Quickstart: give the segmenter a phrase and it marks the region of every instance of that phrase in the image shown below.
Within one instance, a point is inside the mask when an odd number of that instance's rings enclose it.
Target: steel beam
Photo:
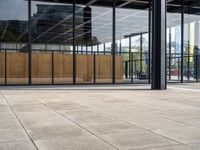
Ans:
[[[152,89],[155,90],[164,90],[167,88],[166,83],[166,0],[153,0],[153,9],[152,7],[153,13],[152,17],[153,21],[153,25],[152,40],[152,85]]]
[[[113,10],[112,25],[113,29],[112,30],[112,83],[115,84],[115,60],[116,46],[116,0],[113,0]]]

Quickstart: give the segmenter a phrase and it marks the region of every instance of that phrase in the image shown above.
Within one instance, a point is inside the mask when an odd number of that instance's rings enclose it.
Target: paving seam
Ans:
[[[97,135],[93,133],[84,127],[74,121],[60,113],[49,107],[47,107],[49,106],[44,103],[40,101],[41,103],[42,104],[50,109],[54,112],[59,115],[65,119],[69,120],[70,121],[78,126],[91,134],[96,137],[103,142],[109,145],[113,148],[117,150],[119,150],[119,149],[107,141],[103,139]]]
[[[180,123],[187,126],[196,128],[200,128],[200,127],[191,125],[192,124],[185,123],[181,121],[178,121],[173,119],[167,118],[169,117],[164,117],[165,119],[179,123]]]
[[[99,111],[99,112],[111,117],[125,122],[140,128],[150,132],[154,134],[158,135],[172,141],[176,142],[178,144],[184,144],[184,143],[177,141],[173,139],[170,139],[170,138],[163,135],[161,135],[150,130],[140,126],[131,122],[127,120],[122,119],[112,115]]]
[[[191,145],[200,144],[200,142],[195,143],[184,144],[170,145],[162,147],[163,146],[152,147],[141,149],[131,149],[134,150],[147,150],[153,148],[165,148],[175,146],[187,146]]]
[[[188,145],[186,144],[174,144],[176,145],[172,145],[158,146],[153,146],[146,148],[142,148],[130,149],[131,150],[148,150],[154,148],[152,149],[157,148],[164,148],[174,146],[179,146]]]
[[[140,126],[131,122],[127,120],[122,119],[112,115],[108,114],[107,113],[95,110],[92,108],[87,106],[87,105],[82,105],[85,106],[86,106],[90,109],[93,111],[103,114],[106,116],[107,116],[111,117],[120,121],[123,121],[130,124],[140,128],[144,130],[148,131],[152,133],[160,136],[172,141],[176,142],[178,144],[184,144],[184,143],[171,139],[170,138],[163,135],[161,135],[150,130]],[[66,117],[58,112],[57,113],[63,116],[64,117]],[[69,119],[70,121],[72,120],[70,119]],[[45,103],[44,105],[46,105]]]
[[[142,127],[138,125],[123,119],[119,118],[103,112],[99,111],[97,111],[91,108],[91,107],[87,107],[92,110],[103,114],[107,116],[109,116],[120,121],[123,121],[130,124],[138,127],[145,130],[157,135],[158,135],[169,140],[174,142],[178,144],[185,144],[178,141],[171,139],[168,137],[161,135],[150,130]],[[90,133],[94,135],[108,144],[111,145],[117,149],[119,148],[117,148],[103,139],[95,134],[88,130],[82,126],[78,124],[72,120],[60,113],[48,107],[49,106],[44,103],[42,101],[41,103],[58,114],[67,119],[71,121],[80,127],[84,129]],[[85,106],[84,104],[83,106]],[[170,146],[169,144],[168,146]]]
[[[11,110],[18,121],[22,127],[29,138],[30,140],[37,150],[39,150],[37,146],[36,145],[36,144],[29,134],[28,132],[19,118],[16,113],[10,105],[6,98],[6,97],[3,92],[4,91],[0,91],[0,93],[4,99],[8,106]]]

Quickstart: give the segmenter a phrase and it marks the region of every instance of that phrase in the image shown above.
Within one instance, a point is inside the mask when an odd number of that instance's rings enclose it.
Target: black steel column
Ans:
[[[31,39],[32,41],[31,32],[31,23],[32,25],[31,18],[31,0],[28,0],[28,62],[29,60],[28,64],[29,70],[28,68],[29,72],[29,80],[28,78],[29,83],[27,84],[31,85],[32,83],[32,48]]]
[[[198,48],[197,57],[197,61],[196,59],[197,67],[196,71],[197,73],[197,80],[195,81],[199,82],[200,70],[200,57],[199,50]]]
[[[194,73],[196,81],[197,83],[198,81],[198,46],[195,46],[194,51],[195,52],[194,55]]]
[[[172,47],[171,42],[171,28],[169,28],[169,59],[168,57],[169,61],[169,80],[171,80],[171,45]],[[178,70],[178,72],[179,72],[179,71]]]
[[[125,61],[125,78],[128,79],[128,61]]]
[[[166,83],[166,0],[153,0],[153,23],[152,42],[152,89],[155,90],[163,90],[167,88]]]
[[[178,70],[180,68],[180,57],[178,57]],[[180,72],[178,71],[178,81],[180,78]]]
[[[143,46],[143,35],[141,33],[140,38],[140,76],[142,74],[143,70],[143,66],[142,61],[144,60],[142,60]]]
[[[113,10],[112,25],[113,29],[112,34],[112,83],[115,84],[115,58],[116,44],[116,36],[115,38],[116,34],[115,35],[116,31],[116,7],[115,9],[116,5],[116,0],[113,0]]]
[[[75,25],[76,11],[76,5],[75,0],[73,0],[73,84],[76,84],[76,47],[75,43],[76,45],[75,41],[75,37],[76,31],[75,33],[76,28],[75,30]]]
[[[187,60],[187,79],[190,80],[190,43],[189,45],[190,41],[190,39],[188,43],[188,47]]]
[[[93,60],[93,75],[94,77],[93,76],[94,82],[95,85],[96,83],[96,53],[94,51]]]
[[[83,54],[83,44],[81,44],[81,54]]]
[[[130,56],[131,61],[130,59],[131,66],[130,64],[131,69],[130,67],[131,75],[131,83],[133,83],[133,53],[131,53],[131,58]]]
[[[129,77],[131,80],[131,73],[132,75],[131,71],[131,67],[133,65],[131,65],[132,63],[131,60],[132,62],[131,58],[131,54],[132,56],[131,51],[131,46],[132,48],[131,41],[131,36],[129,36]]]
[[[183,83],[183,79],[184,67],[184,0],[182,0],[181,15],[181,83]]]

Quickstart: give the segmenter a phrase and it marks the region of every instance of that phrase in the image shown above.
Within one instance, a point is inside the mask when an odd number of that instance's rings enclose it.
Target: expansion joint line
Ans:
[[[84,130],[88,132],[103,142],[107,144],[117,150],[119,150],[119,149],[110,143],[99,136],[93,133],[81,125],[77,123],[71,119],[67,117],[53,109],[49,107],[48,107],[49,106],[44,103],[40,101],[45,107],[47,107],[57,114],[63,118],[66,119],[70,121]]]
[[[16,113],[10,105],[10,104],[6,98],[6,97],[3,92],[4,91],[0,91],[0,94],[5,101],[8,106],[18,121],[24,130],[27,135],[34,146],[37,150],[39,150],[37,146],[36,145],[36,144],[29,134],[25,127],[19,118]]]

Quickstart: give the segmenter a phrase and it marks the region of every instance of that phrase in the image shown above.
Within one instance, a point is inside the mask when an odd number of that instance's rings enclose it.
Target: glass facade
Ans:
[[[121,56],[122,61],[123,75],[123,80],[119,80],[118,82],[129,83],[148,83],[149,74],[148,71],[148,62],[149,57],[148,52],[149,51],[148,46],[148,38],[149,26],[148,22],[149,18],[149,13],[148,9],[141,9],[139,10],[132,8],[134,2],[125,3],[125,5],[122,0],[120,5],[116,8],[116,34],[117,46],[117,50],[116,54]]]
[[[53,2],[46,0],[14,0],[0,0],[0,85],[6,85],[49,84],[80,84],[113,83],[150,83],[151,73],[151,38],[152,14],[149,0],[141,2],[127,1],[121,0],[117,1],[111,0],[100,0],[83,2],[78,0],[74,4],[72,0],[68,2],[60,1]],[[167,3],[166,51],[167,53],[167,82],[198,82],[200,75],[200,37],[199,39],[200,29],[199,4],[194,1],[190,6],[186,0],[183,0],[184,4],[180,2],[171,1]]]

